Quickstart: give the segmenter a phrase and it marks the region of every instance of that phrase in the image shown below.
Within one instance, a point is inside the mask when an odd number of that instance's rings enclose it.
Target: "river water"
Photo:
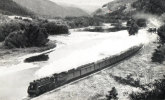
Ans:
[[[15,65],[11,65],[11,67],[6,67],[4,66],[0,68],[0,100],[20,100],[27,97],[27,87],[31,81],[40,77],[51,75],[52,73],[59,72],[73,68],[77,67],[82,64],[91,62],[92,61],[96,61],[105,57],[110,56],[114,54],[118,54],[123,51],[124,51],[133,46],[138,45],[142,43],[144,46],[142,50],[136,55],[128,60],[124,61],[121,63],[116,65],[111,69],[104,70],[96,74],[76,83],[66,86],[52,93],[47,93],[47,94],[34,99],[39,100],[53,100],[56,98],[55,100],[96,100],[96,98],[105,98],[106,93],[112,88],[110,87],[116,86],[117,90],[120,90],[119,95],[122,100],[127,99],[127,95],[124,96],[123,93],[127,92],[131,92],[133,90],[139,90],[129,86],[124,86],[114,81],[112,77],[109,76],[110,73],[114,75],[120,76],[124,77],[129,74],[133,74],[133,77],[140,79],[142,84],[148,83],[153,81],[154,79],[161,78],[163,73],[165,72],[163,65],[151,63],[151,59],[152,53],[156,47],[158,43],[152,43],[157,40],[157,34],[151,34],[147,33],[145,29],[144,29],[139,32],[140,34],[135,36],[129,37],[127,31],[114,32],[110,33],[81,32],[77,32],[71,31],[71,35],[67,36],[63,35],[59,36],[53,36],[49,38],[52,40],[56,40],[58,45],[57,48],[53,49],[54,51],[48,54],[49,58],[48,61],[35,62],[29,63],[23,63],[24,59],[33,56],[38,55],[38,53],[36,54],[25,55],[17,58],[22,62]],[[63,67],[64,65],[69,67]]]

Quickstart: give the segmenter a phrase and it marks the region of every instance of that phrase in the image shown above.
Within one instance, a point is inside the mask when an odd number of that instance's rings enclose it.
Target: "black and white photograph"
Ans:
[[[0,100],[165,100],[165,0],[0,0]]]

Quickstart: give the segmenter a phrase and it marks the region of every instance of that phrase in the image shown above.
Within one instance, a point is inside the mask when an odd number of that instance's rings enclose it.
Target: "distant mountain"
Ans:
[[[0,13],[5,14],[12,14],[26,16],[32,15],[33,13],[25,8],[21,6],[14,2],[12,1],[14,0],[0,0]]]
[[[120,13],[127,13],[131,12],[135,10],[132,6],[132,3],[138,0],[115,0],[113,1],[112,1],[103,5],[102,8],[100,8],[93,13],[95,15],[99,15],[114,13],[115,11],[115,14]]]
[[[78,4],[70,4],[66,2],[60,2],[61,0],[58,1],[58,0],[53,1],[55,0],[49,0],[52,1],[61,6],[68,7],[73,7],[83,9],[83,11],[87,12],[89,14],[93,13],[96,9],[100,7],[101,6],[95,5],[87,5],[89,4],[85,5],[80,4],[82,3]]]
[[[55,3],[51,1],[47,0],[13,0],[13,1],[22,6],[34,12],[35,14],[39,15],[43,15],[53,17],[59,17],[74,16],[88,16],[88,14],[86,12],[81,9],[74,7],[62,6]]]
[[[143,12],[155,14],[161,14],[165,12],[165,0],[115,0],[113,1],[103,5],[103,7],[99,9],[94,12],[94,15],[98,15],[107,14],[107,13],[116,15],[117,13],[117,15],[120,14],[132,14],[138,12]]]

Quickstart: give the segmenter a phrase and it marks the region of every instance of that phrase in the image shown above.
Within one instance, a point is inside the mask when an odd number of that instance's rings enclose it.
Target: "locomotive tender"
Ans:
[[[90,63],[79,67],[75,69],[72,69],[66,72],[56,73],[49,77],[42,78],[37,80],[35,80],[32,82],[30,82],[30,84],[28,88],[28,93],[30,97],[35,96],[37,96],[49,91],[50,91],[61,86],[86,76],[98,71],[99,71],[107,67],[109,67],[114,64],[119,62],[133,55],[139,51],[142,47],[144,45],[139,45],[141,46],[136,46],[124,52],[119,55],[117,55],[100,60],[96,62]]]

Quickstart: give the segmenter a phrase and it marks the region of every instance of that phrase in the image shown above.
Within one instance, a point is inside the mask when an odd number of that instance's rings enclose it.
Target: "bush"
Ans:
[[[165,10],[163,9],[165,8],[164,3],[165,1],[163,0],[136,0],[133,4],[132,2],[132,7],[138,9],[136,10],[145,12],[159,15],[163,14]]]
[[[131,100],[164,100],[165,98],[165,79],[159,79],[161,80],[156,80],[154,84],[152,86],[148,84],[149,87],[153,87],[155,89],[149,90],[144,91],[146,92],[141,93],[137,92],[139,93],[134,93],[133,91],[133,93],[129,95]]]
[[[78,28],[92,26],[99,26],[103,21],[104,23],[103,19],[95,16],[91,17],[87,17],[81,16],[83,17],[66,17],[65,19],[68,24],[69,28]]]
[[[4,23],[0,25],[0,42],[4,41],[7,36],[11,33],[16,31],[19,32],[21,30],[26,30],[26,28],[33,24],[37,25],[38,28],[45,29],[44,31],[48,31],[46,32],[51,35],[58,34],[65,34],[69,33],[68,27],[65,25],[59,25],[54,22],[49,22],[46,20],[32,20],[34,21],[26,20],[15,20],[17,21],[12,21]]]
[[[157,32],[160,38],[160,43],[161,45],[157,47],[158,48],[154,50],[156,51],[152,54],[152,59],[151,57],[152,61],[153,62],[163,63],[164,60],[165,62],[165,45],[162,44],[165,44],[165,25],[162,25],[158,30]]]
[[[9,34],[10,33],[16,31],[21,30],[21,27],[19,23],[17,22],[7,22],[9,23],[4,23],[0,25],[0,42],[4,41],[5,39]]]
[[[113,28],[104,29],[101,27],[98,26],[91,29],[92,28],[84,28],[83,31],[96,32],[115,32],[123,30],[127,30],[129,28],[122,26],[117,27],[119,26],[117,26]]]
[[[17,21],[12,21],[4,23],[3,22],[0,26],[0,42],[4,41],[7,36],[11,33],[15,31],[25,30],[25,28],[31,23],[22,21],[15,20]]]
[[[36,62],[43,61],[47,61],[49,58],[49,56],[44,54],[36,56],[34,56],[30,57],[25,59],[24,62],[30,63],[31,62]]]
[[[65,25],[56,24],[55,22],[46,22],[48,23],[44,23],[44,24],[40,26],[44,28],[45,28],[48,33],[48,34],[52,35],[63,34],[68,34],[69,32],[68,27]]]
[[[92,28],[85,28],[83,31],[96,32],[104,32],[104,29],[101,27],[93,27],[95,28],[90,29]]]
[[[129,35],[136,35],[134,34],[138,33],[139,28],[137,24],[134,22],[132,23],[131,24],[129,30],[128,29]]]
[[[138,87],[143,89],[143,86],[142,88],[139,80],[134,80],[131,76],[133,75],[127,75],[127,77],[125,78],[120,77],[116,76],[113,76],[111,73],[110,75],[113,79],[114,77],[114,80],[121,84],[125,85],[129,85],[137,88]]]
[[[138,19],[134,20],[136,19],[131,19],[127,21],[127,27],[129,27],[129,31],[128,29],[129,35],[134,35],[137,33],[138,33],[139,27],[146,27],[147,26],[146,21],[146,19],[140,18],[142,19]]]
[[[113,87],[111,91],[110,90],[108,95],[106,95],[107,99],[108,100],[118,100],[117,94],[118,95],[117,91],[115,87]]]
[[[46,20],[35,20],[31,21],[23,20],[14,20],[16,21],[12,21],[4,23],[0,25],[0,42],[4,41],[5,39],[5,45],[10,48],[19,48],[28,47],[37,46],[41,46],[45,45],[48,41],[48,32],[50,35],[59,34],[65,34],[69,33],[68,27],[65,25],[61,25],[57,24],[54,22],[50,22]],[[20,42],[23,41],[23,43]],[[25,40],[27,41],[24,41]]]
[[[165,25],[163,25],[157,30],[159,31],[157,31],[160,38],[161,42],[165,43]]]
[[[147,23],[146,19],[140,18],[142,19],[138,19],[137,18],[136,23],[139,27],[146,27],[147,26],[146,21]]]
[[[130,27],[133,21],[131,20],[133,19],[130,19],[128,20],[126,25],[128,26],[126,27]]]
[[[24,31],[19,31],[11,32],[7,37],[5,40],[5,44],[4,42],[5,46],[7,46],[9,48],[21,48],[28,47],[39,46],[37,47],[44,46],[48,41],[48,35],[45,29],[40,28],[38,25],[34,24],[31,24],[27,26]]]
[[[27,36],[26,38],[23,31],[15,31],[17,32],[13,32],[8,35],[10,36],[7,36],[6,40],[5,38],[5,46],[7,46],[9,48],[23,48],[27,46]]]
[[[154,50],[156,51],[152,54],[152,59],[151,57],[152,61],[152,62],[156,62],[161,63],[165,60],[165,47],[160,45],[161,46],[156,47],[158,48]]]
[[[28,44],[27,46],[29,47],[34,46],[42,46],[46,44],[49,40],[48,39],[48,34],[44,28],[40,28],[39,25],[35,24],[32,24],[28,25],[28,26],[25,30],[24,36],[25,35],[27,37],[28,41],[27,40]]]
[[[151,57],[152,61],[152,62],[156,62],[161,63],[165,60],[165,56],[163,55],[161,51],[157,50],[155,50],[155,52],[153,54],[152,59]]]

